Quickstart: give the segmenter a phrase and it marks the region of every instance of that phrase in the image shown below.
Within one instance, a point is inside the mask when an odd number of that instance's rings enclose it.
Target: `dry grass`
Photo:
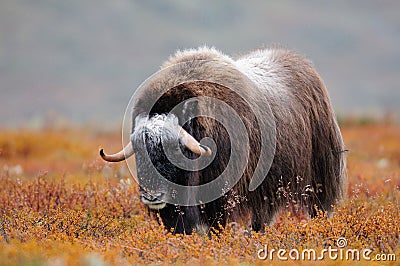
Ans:
[[[121,145],[119,135],[93,133],[80,129],[33,131],[4,131],[0,133],[0,265],[71,265],[172,264],[261,264],[272,261],[262,261],[257,258],[257,251],[265,245],[270,249],[298,249],[313,248],[320,252],[323,248],[336,247],[337,237],[346,237],[348,249],[372,249],[372,255],[384,253],[396,255],[398,264],[400,260],[400,126],[379,125],[344,126],[343,133],[349,153],[348,162],[349,187],[348,200],[336,210],[335,216],[329,219],[322,213],[316,219],[304,220],[291,216],[288,211],[283,211],[276,225],[267,227],[264,234],[247,232],[245,224],[231,224],[218,236],[212,233],[210,237],[202,235],[173,235],[163,229],[155,220],[150,218],[139,200],[137,187],[124,164],[108,164],[101,161],[97,154],[99,143],[111,150],[118,150]],[[326,257],[322,264],[331,265],[339,263]],[[288,264],[310,264],[310,262],[289,260]],[[353,264],[353,261],[338,260],[343,264]],[[273,262],[280,264],[275,254]],[[388,264],[397,262],[384,262]]]

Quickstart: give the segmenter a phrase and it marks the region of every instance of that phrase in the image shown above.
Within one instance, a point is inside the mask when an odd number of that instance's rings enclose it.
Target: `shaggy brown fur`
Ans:
[[[198,96],[206,96],[219,99],[235,109],[246,126],[250,139],[250,153],[247,167],[242,177],[235,187],[224,196],[202,207],[198,206],[187,207],[183,217],[175,215],[176,207],[168,206],[159,212],[167,228],[174,227],[176,231],[189,233],[198,225],[214,226],[218,223],[224,226],[229,218],[233,220],[251,215],[251,225],[253,230],[262,230],[265,224],[270,224],[278,210],[289,203],[293,207],[305,210],[313,217],[316,213],[314,206],[321,210],[331,212],[332,206],[344,197],[346,184],[344,146],[325,86],[310,62],[297,54],[284,49],[273,49],[257,50],[235,60],[213,49],[202,48],[179,52],[162,65],[167,74],[153,79],[139,95],[133,109],[133,133],[135,117],[142,113],[158,114],[169,113],[174,106],[187,99]],[[197,185],[207,183],[219,175],[225,168],[229,160],[231,144],[227,133],[221,124],[213,119],[203,117],[196,117],[190,126],[182,126],[198,140],[204,137],[213,137],[218,149],[215,160],[206,168],[200,171],[192,172],[187,171],[175,181],[186,185]],[[272,118],[276,126],[276,151],[271,168],[263,182],[256,190],[250,192],[248,188],[250,180],[260,158],[260,123],[273,127]],[[266,101],[271,106],[273,117],[256,117],[249,107],[248,102],[262,111],[266,108]],[[186,61],[185,68],[169,70],[169,66]],[[156,92],[171,87],[161,98],[156,99]],[[201,116],[205,107],[199,103],[196,112]],[[238,71],[245,74],[252,82],[237,75]],[[208,81],[186,82],[194,77]],[[220,81],[224,84],[230,84],[236,91],[222,85]],[[176,219],[182,219],[181,228],[177,223]],[[183,114],[176,114],[182,122]],[[148,104],[156,102],[149,110]]]

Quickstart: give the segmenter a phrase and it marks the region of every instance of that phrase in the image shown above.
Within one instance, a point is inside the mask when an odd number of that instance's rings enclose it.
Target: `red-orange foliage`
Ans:
[[[283,212],[275,225],[266,227],[264,234],[248,232],[246,224],[232,223],[217,236],[212,230],[208,235],[197,234],[189,235],[173,235],[162,228],[155,219],[151,218],[139,201],[137,185],[124,164],[106,164],[98,158],[99,143],[117,151],[121,145],[118,134],[102,134],[73,129],[58,131],[9,131],[0,133],[0,265],[31,264],[89,264],[107,262],[114,264],[155,264],[213,264],[266,263],[257,259],[257,251],[266,244],[271,248],[296,249],[313,248],[319,251],[329,246],[335,247],[337,237],[346,237],[348,248],[372,249],[374,254],[382,253],[395,254],[400,262],[400,127],[391,125],[344,126],[343,133],[348,152],[349,199],[336,209],[334,218],[327,218],[323,212],[315,219],[300,219],[291,215],[289,209]],[[325,259],[325,265],[338,262]],[[345,265],[349,262],[339,261]],[[278,265],[280,260],[274,260]]]

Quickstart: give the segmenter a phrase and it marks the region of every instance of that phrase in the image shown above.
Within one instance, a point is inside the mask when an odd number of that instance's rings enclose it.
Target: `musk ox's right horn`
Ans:
[[[186,131],[180,126],[178,126],[179,134],[180,139],[187,149],[200,156],[201,155],[207,155],[207,156],[211,155],[211,149],[208,147],[199,143],[195,138]]]
[[[104,153],[103,149],[100,149],[100,155],[105,161],[112,162],[117,162],[122,161],[128,158],[134,154],[134,152],[133,147],[131,142],[130,142],[122,150],[117,153],[109,155]]]

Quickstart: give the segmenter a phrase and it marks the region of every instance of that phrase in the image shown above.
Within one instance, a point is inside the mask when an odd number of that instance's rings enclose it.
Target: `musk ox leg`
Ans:
[[[321,117],[326,117],[325,121],[316,121],[314,127],[312,146],[312,166],[313,188],[311,200],[312,204],[308,205],[310,217],[315,217],[318,213],[314,206],[315,204],[319,210],[328,213],[328,216],[332,216],[333,206],[343,199],[345,192],[346,181],[345,162],[345,152],[346,152],[339,128],[334,118],[332,113],[327,113]],[[325,110],[330,110],[329,105]]]
[[[315,203],[311,206],[308,206],[308,213],[311,218],[313,218],[317,216],[319,211],[326,212],[327,212],[328,219],[329,218],[333,217],[333,214],[332,207],[328,205],[324,207],[320,206],[320,204]]]
[[[226,226],[227,219],[227,215],[226,210],[222,207],[220,206],[225,206],[226,202],[222,199],[218,199],[214,201],[205,205],[204,207],[200,207],[205,221],[206,221],[210,228],[213,228],[214,233],[219,231]]]
[[[197,206],[190,207],[176,206],[167,203],[166,207],[156,212],[160,214],[164,227],[169,231],[173,230],[171,231],[175,234],[191,234],[200,222],[199,212]]]
[[[339,202],[343,197],[345,180],[344,174],[342,173],[344,165],[340,156],[331,151],[325,151],[322,157],[313,159],[317,162],[317,166],[314,166],[314,179],[313,190],[311,193],[311,197],[308,209],[311,217],[318,215],[318,211],[327,212],[329,218],[333,216],[333,206]]]
[[[256,231],[257,232],[264,232],[264,229],[265,225],[271,225],[274,221],[274,219],[276,211],[275,209],[265,205],[263,206],[258,206],[259,208],[254,207],[252,211],[251,224],[252,230]]]
[[[314,186],[314,191],[310,201],[307,207],[308,214],[309,214],[311,218],[313,218],[317,216],[319,211],[326,212],[327,212],[328,217],[332,217],[333,215],[333,206],[335,203],[335,199],[326,194],[328,193],[322,189],[317,187],[316,189]]]

